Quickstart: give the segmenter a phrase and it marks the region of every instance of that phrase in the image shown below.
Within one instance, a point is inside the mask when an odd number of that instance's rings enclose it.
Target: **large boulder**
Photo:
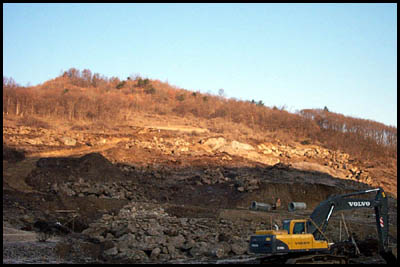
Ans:
[[[71,146],[75,146],[76,144],[76,140],[74,138],[68,137],[64,137],[60,138],[60,140],[64,145]]]
[[[184,244],[186,240],[185,239],[182,235],[178,235],[178,236],[169,237],[168,239],[168,243],[179,249],[184,248],[185,248]]]
[[[135,243],[136,243],[136,238],[134,234],[128,233],[127,233],[116,240],[116,246],[120,249],[129,248],[133,248]]]
[[[82,231],[82,234],[89,236],[89,237],[99,239],[99,240],[104,239],[104,237],[108,229],[107,228],[104,224],[100,223],[93,223],[88,226],[90,227]]]
[[[203,144],[209,146],[212,150],[216,150],[225,145],[226,144],[226,140],[222,137],[217,137],[219,138],[211,138],[205,141]]]
[[[117,247],[113,247],[113,248],[108,249],[103,252],[104,255],[109,256],[116,256],[118,254],[118,250]]]
[[[190,255],[193,257],[200,257],[205,256],[209,254],[211,250],[209,244],[205,242],[196,242],[192,248],[190,250]]]
[[[161,249],[158,247],[157,247],[153,249],[151,253],[150,258],[152,260],[156,260],[159,256],[161,252]]]
[[[216,244],[215,244],[211,251],[212,256],[219,258],[227,257],[231,250],[231,247],[229,243],[225,242],[221,242]]]
[[[242,241],[236,241],[231,245],[231,249],[234,254],[238,255],[242,255],[246,253],[248,248],[248,244],[246,242]]]

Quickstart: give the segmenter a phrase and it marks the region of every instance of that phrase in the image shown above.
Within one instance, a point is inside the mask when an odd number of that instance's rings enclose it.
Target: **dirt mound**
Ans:
[[[99,153],[90,153],[79,158],[78,163],[79,167],[78,168],[79,173],[87,179],[94,180],[101,180],[106,181],[119,180],[125,176],[120,169],[116,167],[107,159]]]
[[[25,159],[25,153],[22,151],[17,150],[13,148],[11,148],[7,146],[3,143],[3,160],[5,160],[9,162],[10,163],[15,163],[21,161]]]
[[[40,190],[48,190],[50,185],[59,182],[63,182],[67,181],[72,182],[82,181],[101,182],[109,182],[122,180],[125,177],[123,173],[119,168],[115,166],[103,156],[99,153],[91,153],[78,158],[56,157],[38,159],[37,168],[30,173],[26,179],[28,184]]]

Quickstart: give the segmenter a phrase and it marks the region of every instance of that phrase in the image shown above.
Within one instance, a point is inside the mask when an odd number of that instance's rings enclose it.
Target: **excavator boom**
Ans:
[[[376,217],[376,222],[379,244],[379,251],[381,252],[386,250],[388,246],[388,232],[389,226],[388,203],[386,195],[382,188],[376,188],[348,194],[333,196],[322,202],[316,207],[310,216],[310,220],[312,220],[315,224],[309,223],[308,232],[314,235],[316,239],[321,239],[321,234],[316,225],[325,232],[327,226],[332,213],[337,211],[358,209],[365,208],[374,208]],[[355,196],[367,194],[376,192],[375,198],[369,199],[351,198]]]

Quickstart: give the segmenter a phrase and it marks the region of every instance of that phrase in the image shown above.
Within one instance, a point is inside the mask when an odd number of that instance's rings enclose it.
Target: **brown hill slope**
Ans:
[[[144,79],[138,76],[121,81],[115,77],[107,78],[96,73],[92,74],[90,70],[79,70],[72,68],[60,76],[35,87],[19,88],[14,84],[6,84],[7,79],[3,79],[3,114],[24,117],[25,124],[48,124],[50,119],[77,122],[110,122],[122,124],[126,121],[134,119],[140,114],[160,115],[165,116],[168,122],[169,117],[177,116],[189,120],[191,125],[196,125],[196,121],[214,121],[214,131],[227,132],[233,131],[248,138],[266,137],[315,143],[319,143],[329,149],[341,150],[364,161],[376,160],[392,168],[397,160],[397,128],[369,120],[358,119],[321,109],[307,109],[294,113],[287,112],[283,108],[267,107],[260,101],[244,101],[190,91],[172,86],[167,83],[156,80]],[[39,119],[45,117],[45,123]]]
[[[259,101],[243,101],[177,88],[161,81],[145,79],[139,76],[131,77],[122,81],[115,77],[108,78],[88,70],[81,71],[71,68],[62,75],[35,87],[20,88],[14,83],[7,83],[7,79],[3,79],[3,122],[13,125],[30,126],[68,131],[73,130],[91,130],[109,132],[113,128],[118,133],[119,127],[142,126],[172,127],[175,125],[184,126],[195,135],[204,130],[211,134],[220,135],[229,140],[258,145],[265,143],[275,144],[281,142],[285,145],[295,144],[314,145],[324,149],[346,153],[351,157],[351,161],[361,165],[360,169],[375,169],[377,178],[391,187],[397,178],[397,128],[372,121],[354,118],[323,110],[303,110],[297,113],[291,113],[282,109],[266,107]],[[46,144],[57,144],[57,140],[46,140]],[[67,137],[60,137],[65,144]],[[82,152],[91,150],[83,147]],[[32,144],[39,141],[31,139]]]
[[[93,152],[99,152],[115,163],[139,164],[144,166],[159,163],[178,161],[180,166],[203,165],[195,160],[182,161],[181,157],[196,157],[207,158],[216,165],[236,164],[253,166],[259,164],[270,166],[278,164],[285,164],[299,170],[322,172],[337,178],[352,180],[365,183],[371,186],[380,186],[397,197],[397,168],[389,168],[384,165],[372,161],[366,162],[361,162],[355,157],[342,151],[327,149],[320,145],[306,144],[292,140],[288,141],[269,139],[246,138],[239,133],[232,132],[227,134],[217,132],[212,128],[191,127],[187,125],[173,125],[174,119],[170,117],[156,116],[148,117],[127,122],[123,125],[106,126],[102,125],[103,129],[97,131],[89,125],[87,130],[83,130],[83,126],[72,126],[69,130],[56,128],[50,129],[27,127],[13,127],[10,122],[6,122],[3,128],[3,138],[6,149],[12,147],[24,150],[26,157],[77,157]],[[134,153],[136,147],[150,153],[140,154]],[[71,163],[69,168],[77,169],[76,163]],[[64,170],[60,169],[60,174],[68,175]],[[15,160],[10,153],[11,160]]]

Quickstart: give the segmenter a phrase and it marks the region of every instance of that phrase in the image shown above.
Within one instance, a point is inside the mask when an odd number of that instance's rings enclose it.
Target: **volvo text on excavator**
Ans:
[[[333,212],[337,211],[366,208],[374,208],[376,217],[376,222],[379,245],[379,253],[388,263],[394,260],[393,255],[388,249],[388,231],[389,227],[388,204],[387,196],[382,188],[376,188],[342,195],[332,196],[320,203],[314,210],[308,219],[295,219],[283,220],[283,230],[257,230],[255,234],[250,237],[249,250],[251,252],[263,256],[264,261],[271,259],[279,259],[289,263],[298,263],[310,261],[327,260],[331,260],[338,263],[347,263],[347,258],[343,256],[337,255],[333,252],[334,244],[330,242],[325,233],[330,218]],[[354,196],[373,193],[376,193],[375,198],[369,199],[351,198]]]

